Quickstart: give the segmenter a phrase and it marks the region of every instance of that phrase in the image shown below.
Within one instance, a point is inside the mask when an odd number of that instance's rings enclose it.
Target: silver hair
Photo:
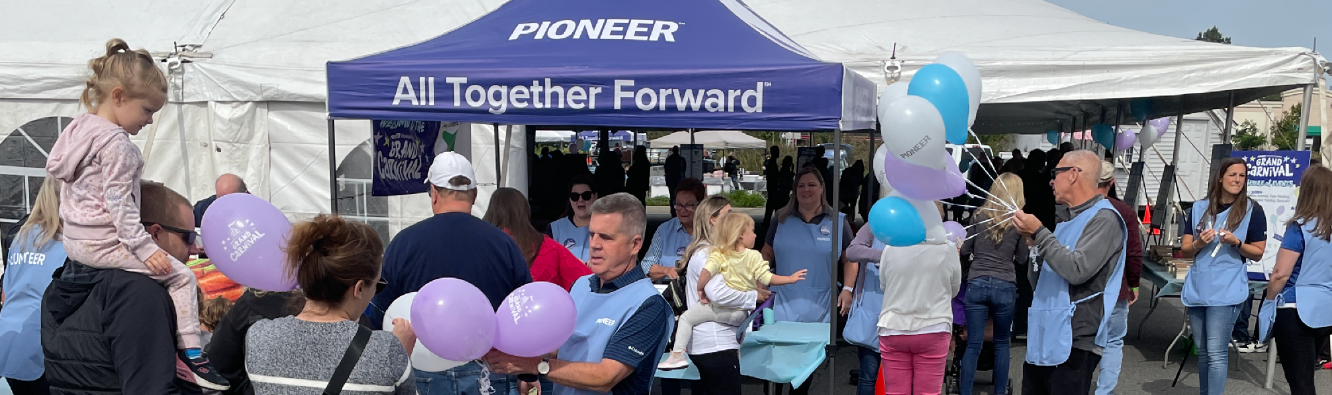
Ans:
[[[644,236],[646,229],[646,218],[645,207],[637,198],[630,194],[622,192],[599,198],[590,208],[591,215],[612,214],[621,214],[621,221],[619,231],[624,234],[632,236]]]
[[[1098,186],[1101,170],[1102,161],[1096,153],[1088,150],[1076,150],[1065,154],[1063,159],[1073,163],[1083,172],[1082,177],[1089,177],[1090,183],[1093,190]]]

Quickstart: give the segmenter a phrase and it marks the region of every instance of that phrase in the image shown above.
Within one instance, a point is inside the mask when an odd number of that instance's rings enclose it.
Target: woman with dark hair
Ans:
[[[1190,215],[1181,223],[1183,255],[1194,259],[1194,265],[1189,269],[1181,295],[1181,301],[1187,308],[1195,344],[1198,350],[1198,366],[1201,395],[1223,394],[1227,378],[1228,357],[1227,352],[1240,304],[1250,299],[1245,259],[1261,260],[1266,243],[1266,216],[1261,206],[1247,196],[1247,166],[1243,159],[1231,158],[1222,162],[1208,190],[1207,198],[1196,202]]]
[[[347,221],[335,216],[319,215],[310,221],[297,224],[291,229],[286,248],[286,273],[295,278],[306,299],[305,307],[295,316],[255,322],[247,334],[245,367],[256,393],[263,394],[309,393],[313,388],[324,388],[360,332],[369,331],[355,322],[366,309],[379,286],[383,261],[384,245],[376,232],[368,225]],[[360,393],[385,394],[416,394],[415,381],[409,357],[416,340],[409,323],[400,317],[394,321],[394,332],[372,331],[358,360],[346,379],[343,389]]]
[[[1275,336],[1277,356],[1281,359],[1285,376],[1293,395],[1314,395],[1315,391],[1313,366],[1318,362],[1317,352],[1326,350],[1326,346],[1317,346],[1332,333],[1332,310],[1327,309],[1332,302],[1332,204],[1332,170],[1319,166],[1311,166],[1302,176],[1294,217],[1288,222],[1272,275],[1268,284],[1264,309],[1274,309],[1275,322],[1272,331]]]
[[[514,239],[529,267],[534,281],[545,281],[559,285],[569,291],[577,278],[593,273],[585,264],[553,239],[538,232],[530,223],[531,215],[527,201],[520,191],[512,188],[503,187],[498,189],[491,197],[487,212],[482,219],[502,230]]]
[[[577,175],[570,181],[567,194],[568,203],[563,217],[551,223],[545,233],[583,262],[588,262],[590,235],[588,229],[591,216],[590,206],[597,200],[596,183],[591,175]]]
[[[649,278],[657,282],[663,281],[668,278],[673,279],[679,277],[675,267],[683,266],[677,263],[687,259],[684,251],[693,239],[695,213],[698,205],[706,196],[706,188],[702,182],[693,178],[685,178],[678,184],[674,198],[675,217],[665,222],[656,229],[648,250],[640,265]]]
[[[634,148],[633,160],[627,172],[626,191],[637,198],[641,202],[646,206],[646,198],[650,188],[650,172],[651,164],[648,158],[645,146],[639,145]]]
[[[775,275],[790,275],[800,270],[807,270],[806,279],[797,283],[774,287],[775,300],[773,307],[776,321],[813,322],[831,322],[830,306],[835,296],[839,315],[845,315],[851,307],[859,265],[846,259],[845,252],[854,236],[844,215],[833,210],[824,193],[825,184],[821,172],[814,167],[806,166],[793,177],[794,187],[790,201],[775,216],[776,223],[769,226],[762,252],[764,259],[775,263]],[[832,268],[834,263],[840,264],[842,272],[840,289],[829,289],[836,272]],[[832,257],[832,232],[839,232],[837,249],[842,252],[835,263]],[[807,393],[810,386],[808,380],[802,388],[793,389],[791,393]]]

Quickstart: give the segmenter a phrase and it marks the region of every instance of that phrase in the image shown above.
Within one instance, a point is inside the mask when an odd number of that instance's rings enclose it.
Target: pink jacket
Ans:
[[[65,128],[50,152],[46,168],[49,174],[64,183],[61,188],[59,214],[63,222],[63,237],[70,240],[106,241],[117,240],[140,260],[145,261],[159,249],[140,222],[139,198],[143,161],[141,152],[130,140],[127,132],[119,126],[95,114],[85,114],[78,117]]]

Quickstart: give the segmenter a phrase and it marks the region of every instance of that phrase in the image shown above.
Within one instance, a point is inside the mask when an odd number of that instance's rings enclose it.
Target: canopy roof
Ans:
[[[1105,117],[1113,124],[1117,104],[1122,101],[1127,112],[1127,98],[1153,98],[1154,117],[1228,107],[1231,91],[1236,105],[1314,81],[1315,60],[1324,60],[1305,48],[1258,48],[1218,44],[1150,34],[1106,24],[1040,0],[993,1],[989,0],[821,0],[817,1],[749,0],[750,7],[823,60],[843,63],[881,85],[886,83],[884,65],[893,56],[904,62],[902,82],[942,52],[958,51],[966,54],[980,69],[984,86],[982,103],[973,129],[982,133],[1042,133],[1059,127],[1068,132],[1072,116],[1082,119],[1084,111],[1098,123],[1105,108]]]
[[[692,144],[702,144],[705,149],[764,149],[768,147],[766,141],[748,135],[740,131],[726,130],[695,131]],[[690,132],[685,131],[679,131],[651,141],[652,146],[658,148],[665,148],[680,145],[691,144]]]
[[[874,127],[874,84],[838,64],[819,61],[736,0],[619,1],[615,0],[514,0],[471,23],[426,42],[354,60],[328,63],[329,114],[341,118],[433,120],[521,124],[782,130],[859,129]]]

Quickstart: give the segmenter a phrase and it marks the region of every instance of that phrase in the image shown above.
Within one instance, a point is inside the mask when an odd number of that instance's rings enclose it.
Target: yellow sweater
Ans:
[[[746,292],[756,290],[756,281],[768,285],[773,275],[770,271],[769,264],[758,251],[748,249],[741,252],[725,252],[718,248],[713,248],[703,268],[713,275],[722,275],[727,286],[738,291]]]

